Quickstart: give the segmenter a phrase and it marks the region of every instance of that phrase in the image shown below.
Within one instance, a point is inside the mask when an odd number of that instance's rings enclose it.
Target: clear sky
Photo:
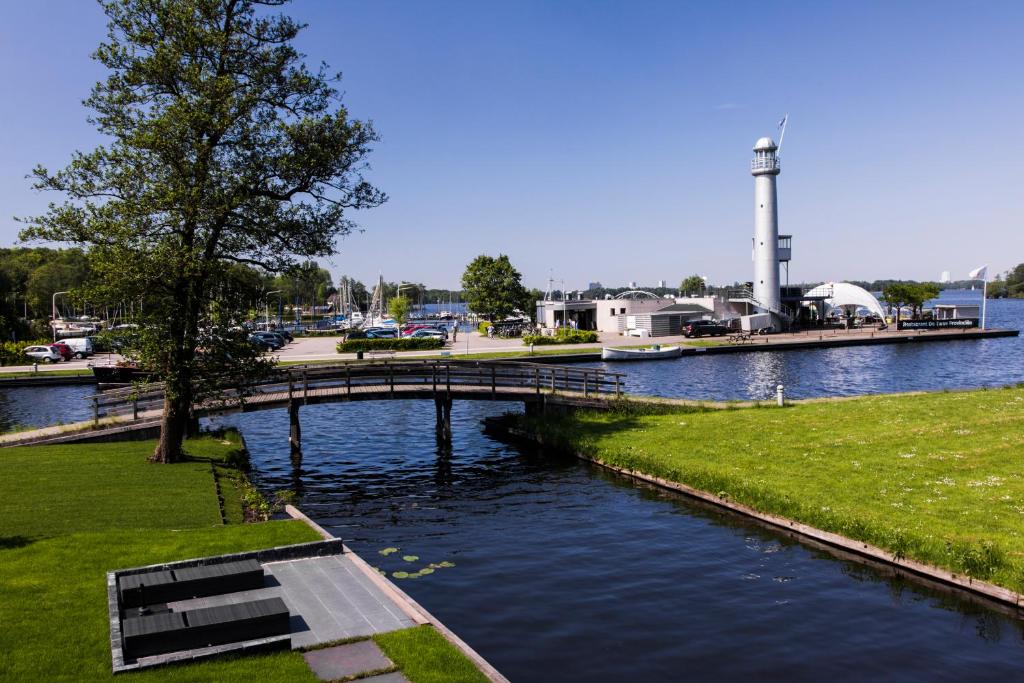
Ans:
[[[753,142],[762,135],[777,136],[776,124],[785,112],[790,115],[779,180],[780,231],[794,235],[791,281],[903,277],[936,280],[947,269],[957,278],[985,262],[998,272],[1024,261],[1024,192],[1021,188],[1024,110],[1024,2],[730,3],[559,1],[452,2],[296,0],[286,11],[309,24],[298,45],[313,65],[322,60],[344,73],[345,100],[354,116],[373,120],[383,138],[372,155],[370,179],[392,197],[384,207],[354,216],[366,231],[345,238],[328,267],[371,283],[377,276],[454,288],[466,263],[478,253],[508,253],[528,284],[544,289],[551,271],[571,289],[598,280],[610,287],[704,274],[717,284],[752,278],[753,180],[748,171]],[[87,57],[103,36],[104,16],[87,0],[6,1],[0,32],[0,246],[15,243],[18,228],[10,216],[38,213],[51,198],[31,191],[25,176],[36,163],[59,168],[74,149],[87,149],[99,142],[80,103],[103,71]]]

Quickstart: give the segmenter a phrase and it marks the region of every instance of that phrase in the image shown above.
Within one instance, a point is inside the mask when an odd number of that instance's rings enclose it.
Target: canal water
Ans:
[[[1016,678],[1024,675],[1024,629],[1022,623],[957,597],[935,592],[793,542],[734,516],[700,507],[678,495],[633,482],[578,461],[498,442],[480,431],[482,418],[518,408],[516,404],[457,402],[453,412],[454,438],[450,452],[436,444],[431,403],[410,401],[303,407],[304,456],[299,465],[287,456],[287,418],[283,411],[233,417],[248,438],[259,485],[266,490],[294,489],[306,512],[391,576],[433,567],[433,573],[394,580],[514,681],[670,681],[688,679],[886,680]],[[1024,355],[1019,338],[975,342],[708,357],[628,366],[630,390],[666,395],[723,398],[760,398],[782,381],[803,396],[995,385],[1024,380]],[[1024,327],[1024,302],[995,302],[991,324]]]
[[[418,576],[393,579],[514,681],[661,681],[717,679],[857,680],[1018,679],[1024,671],[1023,623],[958,598],[921,588],[797,543],[738,518],[701,507],[673,493],[638,484],[576,461],[499,442],[480,431],[482,418],[518,408],[516,404],[457,402],[453,411],[454,438],[450,450],[439,446],[433,432],[433,405],[426,401],[316,405],[302,408],[304,451],[301,464],[289,461],[285,411],[234,416],[218,423],[239,425],[248,440],[258,484],[266,490],[298,490],[301,507],[383,571]],[[758,398],[770,396],[779,382],[800,396],[1000,385],[1024,380],[1024,347],[1020,338],[982,341],[718,356],[629,365],[629,390],[666,395],[715,398]],[[87,418],[86,388],[0,390],[0,423],[38,424]],[[1024,301],[990,302],[990,326],[1024,327]]]

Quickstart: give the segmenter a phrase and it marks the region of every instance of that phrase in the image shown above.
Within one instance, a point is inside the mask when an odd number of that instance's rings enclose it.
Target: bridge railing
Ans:
[[[226,384],[215,397],[205,398],[201,406],[205,412],[241,409],[245,404],[270,398],[306,401],[328,394],[339,400],[358,394],[373,393],[378,395],[428,391],[434,394],[463,393],[502,395],[536,393],[572,393],[590,397],[622,395],[625,375],[600,369],[513,361],[463,361],[453,360],[409,360],[373,362],[357,364],[292,366],[278,369],[263,380],[242,384]],[[148,383],[99,393],[91,397],[94,419],[115,416],[138,418],[147,412],[161,408],[164,397],[164,383]]]

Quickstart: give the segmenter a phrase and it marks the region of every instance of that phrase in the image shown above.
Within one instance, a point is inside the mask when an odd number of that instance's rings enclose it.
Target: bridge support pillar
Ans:
[[[535,417],[543,415],[545,412],[543,395],[537,400],[525,401],[524,404],[525,414],[529,417]]]
[[[301,429],[299,417],[299,401],[295,400],[291,400],[288,405],[288,409],[290,426],[289,439],[290,449],[293,456],[301,452]]]
[[[448,396],[435,398],[436,424],[436,432],[439,438],[445,442],[450,443],[452,437],[451,418],[452,399]]]

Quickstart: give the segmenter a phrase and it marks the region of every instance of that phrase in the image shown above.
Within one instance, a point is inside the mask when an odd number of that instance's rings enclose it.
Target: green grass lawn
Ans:
[[[114,569],[319,540],[319,535],[298,520],[239,525],[241,509],[232,481],[238,474],[225,459],[239,445],[236,435],[188,441],[189,461],[169,466],[146,462],[155,445],[153,441],[3,449],[0,453],[0,654],[0,681],[112,680],[106,600],[106,572]],[[126,676],[132,680],[189,681],[317,681],[297,651],[168,667]],[[452,677],[445,672],[458,670],[459,653],[446,641],[434,642],[430,635],[397,633],[385,638],[413,683],[480,679],[472,676]],[[215,468],[223,490],[229,525],[222,524],[211,465]]]
[[[440,633],[431,626],[427,625],[377,635],[372,638],[387,656],[400,668],[407,678],[418,683],[486,683],[488,679],[459,651],[450,645]]]
[[[810,402],[779,408],[690,409],[599,413],[580,413],[573,417],[530,422],[550,441],[606,462],[685,484],[742,503],[885,548],[898,554],[983,579],[1024,592],[1024,387],[989,390],[867,397],[850,400]]]

